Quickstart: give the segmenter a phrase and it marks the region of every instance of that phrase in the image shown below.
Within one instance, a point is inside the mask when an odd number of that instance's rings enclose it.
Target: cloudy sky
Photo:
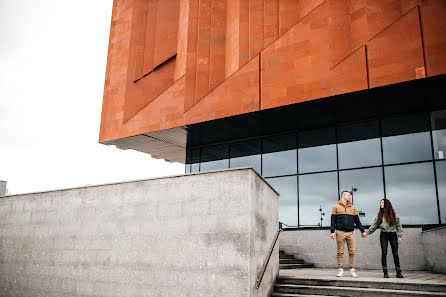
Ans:
[[[112,4],[112,0],[80,0],[76,1],[60,0],[0,0],[0,180],[7,181],[9,194],[15,194],[137,179],[183,173],[185,165],[152,159],[149,155],[129,150],[125,151],[99,144],[98,142]]]

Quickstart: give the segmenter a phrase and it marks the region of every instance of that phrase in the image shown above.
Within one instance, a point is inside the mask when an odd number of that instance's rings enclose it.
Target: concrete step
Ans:
[[[273,296],[280,297],[340,297],[342,296],[338,296],[320,295],[316,295],[300,294],[296,294],[278,293],[272,293],[271,297],[275,297]]]
[[[439,292],[446,293],[446,284],[413,283],[414,282],[404,281],[404,279],[394,279],[395,281],[388,279],[382,281],[362,280],[347,278],[340,278],[335,280],[329,279],[305,278],[297,278],[286,276],[278,276],[276,280],[276,284],[287,284],[296,285],[313,286],[336,287],[363,288],[377,289],[398,290],[418,291]]]
[[[296,258],[292,255],[286,254],[279,254],[279,259],[294,259]]]
[[[300,259],[279,259],[279,264],[303,264],[304,262],[304,260]]]
[[[399,290],[386,289],[364,288],[339,287],[331,286],[313,286],[303,285],[281,284],[276,284],[274,287],[274,294],[279,293],[291,294],[290,296],[297,296],[292,294],[324,295],[333,296],[333,295],[355,297],[375,297],[379,296],[386,297],[428,297],[439,296],[446,297],[446,293],[434,292],[421,291]]]
[[[312,264],[306,263],[303,263],[299,264],[281,264],[279,265],[279,269],[295,269],[308,268],[312,268],[315,266]]]

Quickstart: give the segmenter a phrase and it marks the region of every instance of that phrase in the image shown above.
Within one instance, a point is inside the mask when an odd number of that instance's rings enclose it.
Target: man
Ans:
[[[346,241],[349,255],[350,273],[351,277],[359,277],[355,272],[356,259],[355,250],[355,244],[354,229],[355,225],[360,229],[362,238],[366,238],[367,234],[361,224],[356,208],[350,203],[351,195],[350,191],[343,191],[341,195],[341,200],[332,208],[331,225],[330,230],[332,239],[336,238],[337,248],[337,262],[339,271],[336,276],[338,277],[342,277],[344,273],[343,264],[344,246]]]

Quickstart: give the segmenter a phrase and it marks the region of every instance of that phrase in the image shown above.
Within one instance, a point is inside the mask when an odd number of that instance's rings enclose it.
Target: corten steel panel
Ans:
[[[233,0],[114,0],[100,137],[101,142],[168,129],[245,113],[418,78],[446,73],[445,1],[435,0]]]
[[[199,3],[198,34],[198,42],[196,68],[196,82],[195,99],[195,103],[197,102],[207,94],[209,93],[209,64],[210,48],[211,6],[212,0],[200,0]]]
[[[264,0],[264,47],[268,46],[271,43],[278,38],[279,34],[279,0]]]
[[[424,67],[423,51],[420,30],[418,7],[415,7],[405,15],[369,42],[367,46],[370,84],[371,88],[410,80],[417,78],[417,69]]]
[[[442,0],[425,0],[420,8],[425,53],[427,75],[430,76],[446,73],[446,1]]]
[[[174,55],[177,51],[178,26],[179,20],[180,0],[158,0],[155,41],[153,66],[156,67]]]

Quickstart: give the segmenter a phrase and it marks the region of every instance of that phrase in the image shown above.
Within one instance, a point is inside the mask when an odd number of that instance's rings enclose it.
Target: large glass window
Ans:
[[[296,134],[292,133],[292,134],[281,135],[272,137],[268,137],[263,139],[262,171],[262,175],[266,177],[275,176],[297,174],[296,147]]]
[[[440,110],[442,111],[431,112],[431,123],[433,131],[432,133],[435,159],[439,160],[446,159],[446,110]]]
[[[337,172],[329,172],[329,173],[311,174],[299,176],[299,225],[304,227],[307,226],[330,226],[331,220],[331,214],[332,206],[336,204],[338,200]]]
[[[386,194],[386,198],[390,200],[399,216],[402,224],[438,224],[438,219],[436,198],[433,165],[430,161],[427,163],[422,163],[406,165],[390,166],[385,166]]]
[[[297,219],[298,215],[297,204],[297,176],[288,176],[290,177],[267,178],[268,183],[279,193],[279,221],[289,226],[296,227],[298,223]]]
[[[362,167],[381,165],[382,164],[381,157],[381,144],[380,139],[370,139],[366,140],[344,143],[339,144],[338,146],[339,168],[342,169]]]
[[[384,197],[382,167],[378,167],[376,168],[370,168],[354,170],[341,171],[339,175],[340,181],[340,188],[341,192],[344,190],[351,191],[355,189],[357,190],[353,192],[353,203],[357,208],[362,225],[371,225],[378,212],[380,202]]]
[[[227,169],[229,166],[229,159],[228,161],[229,153],[229,144],[223,144],[221,145],[211,146],[202,148],[201,153],[201,157],[200,170],[201,172],[206,171],[223,169]]]
[[[446,223],[446,161],[438,161],[437,160],[436,165],[437,182],[438,190],[439,201],[440,207],[441,223],[444,224]]]
[[[322,146],[299,149],[298,155],[298,159],[299,173],[317,172],[324,171],[335,170],[337,169],[336,154],[336,145],[326,145]]]
[[[260,139],[255,139],[239,142],[234,143],[230,145],[230,168],[235,168],[249,166],[256,170],[260,175],[261,171],[261,143]]]
[[[312,131],[299,132],[299,140],[298,163],[299,173],[303,173],[337,170],[336,149],[336,137],[334,128],[329,128],[325,129],[321,129]]]
[[[384,164],[389,164],[413,162],[419,161],[430,160],[432,159],[432,154],[430,138],[430,132],[422,132],[420,133],[402,135],[387,137],[383,138],[383,150]]]

